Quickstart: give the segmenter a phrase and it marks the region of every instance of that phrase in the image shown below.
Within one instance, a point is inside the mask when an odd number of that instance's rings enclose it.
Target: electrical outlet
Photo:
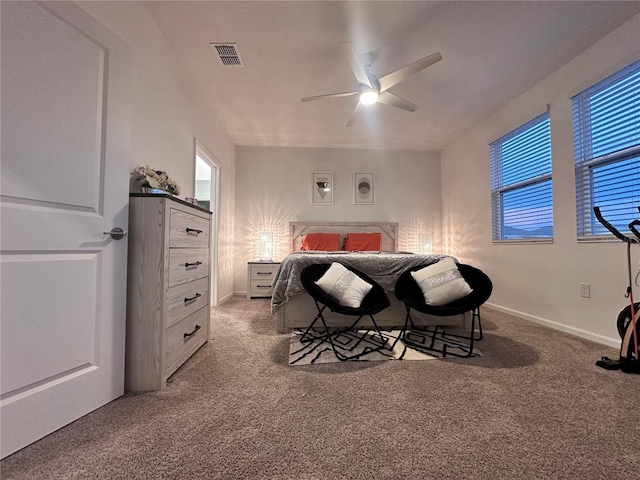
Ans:
[[[590,298],[590,284],[582,283],[580,285],[580,296],[586,298]]]

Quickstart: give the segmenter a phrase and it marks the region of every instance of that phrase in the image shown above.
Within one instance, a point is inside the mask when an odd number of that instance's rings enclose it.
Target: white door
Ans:
[[[1,457],[8,455],[123,394],[127,242],[102,233],[116,227],[127,228],[128,177],[130,129],[127,97],[129,68],[127,46],[77,6],[65,3],[1,2],[1,112],[0,267]]]

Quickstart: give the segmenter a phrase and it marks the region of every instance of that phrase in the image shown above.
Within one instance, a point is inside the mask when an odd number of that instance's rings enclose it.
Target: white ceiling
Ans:
[[[486,117],[527,90],[640,11],[640,2],[452,2],[270,2],[144,2],[167,39],[181,68],[181,81],[189,87],[191,97],[211,107],[236,145],[377,148],[408,150],[440,150]],[[357,101],[357,96],[302,103],[300,97],[355,90],[359,88],[340,46],[351,41],[359,54],[374,53],[377,58],[371,71],[380,76],[439,50],[444,59],[389,90],[419,106],[415,114],[381,104],[368,107],[351,128],[344,127]],[[245,68],[222,67],[208,44],[212,42],[237,43]]]

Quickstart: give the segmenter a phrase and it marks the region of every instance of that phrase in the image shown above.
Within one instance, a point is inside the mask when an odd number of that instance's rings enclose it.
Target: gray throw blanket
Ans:
[[[289,254],[282,262],[273,281],[272,314],[292,296],[297,294],[306,293],[300,281],[300,273],[307,266],[313,264],[337,262],[365,273],[381,285],[386,292],[393,292],[397,279],[403,272],[412,267],[434,263],[447,256],[440,254],[415,254],[406,252],[311,252],[306,251]]]

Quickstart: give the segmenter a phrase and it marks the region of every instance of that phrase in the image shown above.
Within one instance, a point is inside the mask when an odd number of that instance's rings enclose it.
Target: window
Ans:
[[[578,238],[608,235],[608,231],[594,218],[593,207],[599,206],[605,218],[621,232],[628,232],[628,224],[640,215],[637,208],[640,204],[640,60],[573,97],[574,149],[576,170],[577,226]]]
[[[553,236],[553,215],[551,165],[551,146],[549,113],[545,112],[524,125],[490,144],[492,189],[492,234],[494,242],[520,240],[550,240]]]

